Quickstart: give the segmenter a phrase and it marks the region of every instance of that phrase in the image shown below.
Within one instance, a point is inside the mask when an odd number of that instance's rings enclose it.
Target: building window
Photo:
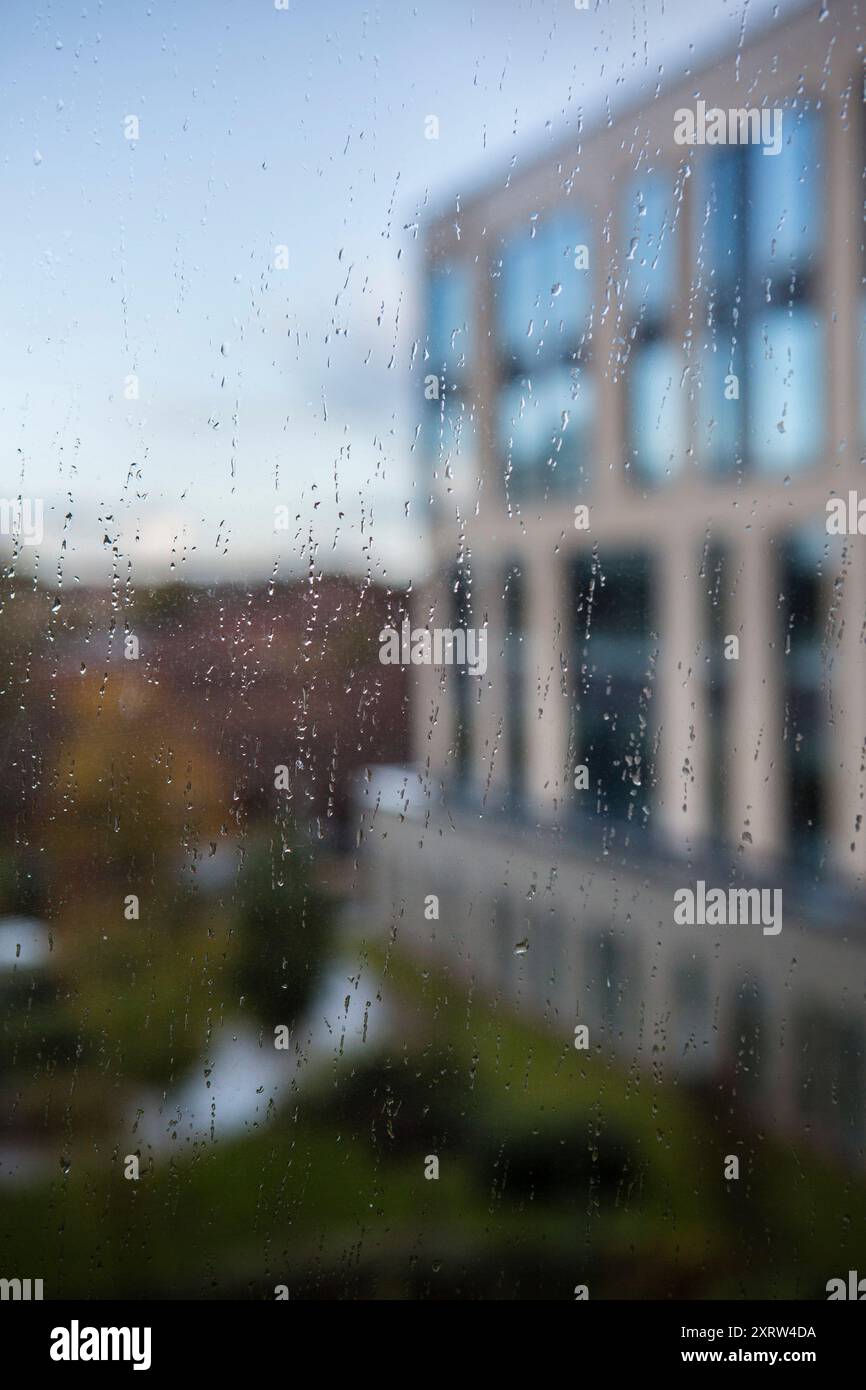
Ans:
[[[676,474],[683,465],[687,443],[683,388],[683,354],[675,340],[672,310],[677,294],[674,199],[660,175],[649,175],[633,181],[627,194],[623,223],[627,248],[623,281],[624,327],[629,346],[626,373],[626,423],[629,470],[641,485],[657,485]]]
[[[504,595],[505,638],[504,661],[507,780],[507,801],[511,808],[519,808],[523,803],[525,791],[526,752],[524,703],[526,697],[524,671],[525,587],[522,571],[518,565],[510,565],[506,572]]]
[[[471,300],[471,279],[468,267],[454,263],[443,263],[434,267],[430,272],[427,283],[427,346],[429,371],[456,384],[465,380],[468,368],[468,346],[472,319]]]
[[[585,346],[592,296],[589,264],[587,223],[567,214],[532,221],[529,230],[516,232],[506,239],[499,271],[499,284],[496,298],[498,334],[504,374],[517,373],[571,358]]]
[[[552,366],[537,375],[512,379],[501,388],[498,401],[500,452],[505,460],[506,485],[509,495],[518,501],[537,496],[581,495],[588,481],[588,442],[592,416],[592,382],[585,373],[560,366]]]
[[[819,534],[813,543],[805,536],[785,538],[778,555],[781,635],[781,678],[784,719],[782,732],[787,793],[785,800],[788,846],[793,859],[817,866],[824,855],[827,811],[824,769],[827,764],[826,719],[822,710],[823,583],[821,566],[822,538]]]
[[[654,635],[652,628],[653,592],[650,557],[642,553],[623,553],[600,562],[596,556],[580,557],[573,569],[573,638],[576,676],[575,709],[577,763],[588,768],[588,789],[575,791],[577,809],[599,817],[604,825],[616,823],[646,826],[651,808],[651,700]]]
[[[818,300],[818,261],[822,235],[823,171],[820,120],[814,113],[785,111],[781,152],[767,158],[759,145],[731,145],[703,152],[698,173],[697,249],[698,283],[706,295],[707,316],[698,377],[697,458],[709,471],[723,475],[745,467],[769,475],[800,471],[819,463],[824,435],[823,335]]]
[[[592,297],[586,224],[571,215],[557,215],[543,221],[533,220],[528,231],[512,234],[505,243],[502,259],[496,270],[497,288],[495,299],[498,364],[497,434],[500,453],[505,461],[506,489],[515,500],[578,491],[588,480],[594,393],[587,352]]]
[[[629,438],[632,442],[632,459],[637,473],[644,483],[661,484],[679,469],[685,450],[681,388],[682,358],[679,349],[669,341],[658,339],[641,343],[635,351],[629,368],[628,419]]]
[[[704,664],[705,704],[708,736],[706,758],[707,816],[714,838],[721,843],[726,842],[727,810],[727,771],[729,755],[729,724],[731,677],[731,664],[724,656],[724,638],[733,631],[732,597],[730,583],[730,560],[724,548],[718,545],[709,545],[704,554],[701,576],[704,595]]]

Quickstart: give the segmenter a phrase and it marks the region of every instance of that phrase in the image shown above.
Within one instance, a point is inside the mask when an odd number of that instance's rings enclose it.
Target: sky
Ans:
[[[591,123],[762,27],[781,9],[768,3],[604,0],[580,11],[571,0],[354,5],[347,0],[206,0],[128,0],[82,4],[4,0],[0,12],[0,118],[4,216],[0,262],[0,498],[44,498],[44,539],[21,550],[17,570],[52,583],[189,580],[254,582],[319,569],[366,574],[392,585],[422,578],[426,562],[424,495],[411,445],[419,418],[417,375],[409,371],[420,322],[420,229],[432,211],[512,173],[584,122]],[[429,115],[439,117],[439,140],[424,138]],[[11,542],[0,535],[0,558],[9,561]],[[291,526],[274,531],[277,505]]]

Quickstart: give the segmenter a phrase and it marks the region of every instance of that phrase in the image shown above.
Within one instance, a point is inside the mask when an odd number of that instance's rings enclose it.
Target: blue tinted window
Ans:
[[[714,473],[726,473],[735,469],[743,461],[743,420],[745,377],[743,370],[743,350],[730,334],[719,333],[714,340],[704,346],[700,360],[700,371],[697,382],[697,451],[699,460]]]
[[[736,284],[789,279],[792,270],[805,271],[819,248],[823,221],[823,166],[820,118],[814,113],[782,112],[782,145],[778,154],[765,154],[761,145],[732,145],[702,151],[697,171],[696,247],[703,279],[711,293],[715,286],[724,296],[732,293]]]
[[[537,235],[514,238],[507,247],[503,255],[500,290],[498,300],[500,336],[505,350],[521,358],[529,355],[534,351],[533,340],[535,335],[539,298],[542,293],[538,239]]]
[[[686,441],[684,410],[684,391],[682,385],[682,359],[679,350],[667,341],[660,340],[645,345],[633,356],[629,369],[629,437],[631,441],[633,466],[642,480],[658,483],[679,470],[685,453]]]
[[[582,248],[588,248],[586,225],[577,217],[558,215],[547,220],[534,222],[530,231],[514,233],[508,240],[503,252],[497,304],[499,335],[504,351],[519,363],[530,365],[539,360],[548,360],[575,350],[584,334],[591,301],[590,272]]]
[[[569,215],[561,215],[550,219],[547,230],[553,300],[550,321],[559,327],[568,348],[577,345],[587,329],[592,300],[589,236],[589,228],[584,219]]]
[[[433,269],[428,280],[427,327],[427,344],[432,370],[453,376],[460,375],[466,367],[468,328],[471,319],[471,283],[468,267],[450,265]]]
[[[700,159],[697,170],[696,251],[699,261],[700,276],[711,298],[719,296],[727,300],[742,277],[745,262],[746,218],[745,174],[748,150],[744,147],[729,146],[707,151]]]
[[[760,471],[785,472],[817,465],[823,441],[824,402],[823,333],[815,303],[816,275],[822,233],[824,168],[820,119],[815,113],[783,111],[780,153],[766,155],[760,145],[733,146],[702,154],[698,176],[697,249],[701,259],[698,277],[705,287],[712,335],[701,354],[697,449],[700,463],[717,471],[729,471],[744,453],[746,465]],[[730,370],[738,376],[739,401],[725,399],[725,379]],[[732,345],[739,339],[745,346],[746,370],[740,371]]]
[[[657,175],[648,175],[633,181],[627,193],[624,217],[626,252],[625,272],[627,305],[632,316],[639,314],[649,319],[663,319],[668,316],[676,291],[676,253],[673,231],[674,204],[670,183]]]
[[[814,465],[819,462],[823,436],[823,336],[810,306],[803,305],[790,310],[780,308],[771,311],[750,327],[748,338],[748,381],[750,406],[749,449],[755,464],[765,471],[786,472]]]
[[[793,268],[803,269],[817,250],[822,230],[824,162],[822,156],[819,118],[814,114],[785,111],[783,115],[781,151],[776,155],[765,155],[759,145],[748,146],[749,192],[751,204],[748,253],[753,274],[775,278],[788,276]]]
[[[501,453],[510,464],[510,489],[515,496],[522,496],[578,485],[588,477],[593,391],[591,380],[585,373],[574,373],[565,367],[553,367],[529,378],[518,378],[502,387],[499,400],[499,432]]]

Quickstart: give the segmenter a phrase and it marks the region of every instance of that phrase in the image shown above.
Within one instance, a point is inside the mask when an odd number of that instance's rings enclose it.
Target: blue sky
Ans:
[[[572,0],[357,6],[345,0],[291,0],[288,12],[268,0],[162,0],[32,6],[28,0],[4,0],[0,68],[4,228],[0,243],[0,495],[45,498],[44,543],[23,552],[20,569],[89,582],[131,572],[134,580],[263,578],[305,570],[313,544],[318,564],[403,583],[425,569],[424,518],[410,447],[419,413],[409,362],[419,323],[418,242],[412,227],[431,209],[504,175],[578,124],[682,71],[707,50],[747,35],[773,13],[772,5],[683,0],[634,4],[619,0],[577,12]],[[301,518],[286,534],[272,531],[276,503]],[[439,141],[423,138],[428,114],[440,119]],[[288,247],[288,270],[273,269],[274,247]],[[124,122],[132,114],[140,121],[137,141],[125,139]],[[127,398],[131,374],[138,380],[139,399]]]

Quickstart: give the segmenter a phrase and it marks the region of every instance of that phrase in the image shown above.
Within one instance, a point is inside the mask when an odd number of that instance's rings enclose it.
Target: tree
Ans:
[[[272,851],[259,848],[252,852],[239,880],[237,892],[239,941],[236,962],[238,988],[268,1030],[281,1023],[291,1026],[309,1003],[325,963],[333,931],[333,916],[330,902],[311,879],[308,854],[295,847],[276,865]]]

